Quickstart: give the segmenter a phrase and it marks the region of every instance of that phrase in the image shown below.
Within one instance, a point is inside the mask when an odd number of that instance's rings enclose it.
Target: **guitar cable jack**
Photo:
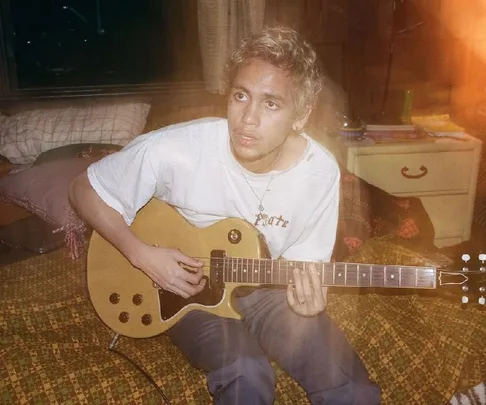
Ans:
[[[110,341],[109,349],[112,350],[114,349],[119,339],[120,335],[119,333],[116,333],[113,338],[111,342]]]

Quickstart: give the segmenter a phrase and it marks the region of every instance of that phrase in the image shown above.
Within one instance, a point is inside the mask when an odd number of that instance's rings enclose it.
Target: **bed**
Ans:
[[[5,404],[35,403],[40,404],[164,404],[160,389],[173,404],[211,404],[203,373],[193,368],[164,334],[145,339],[121,338],[117,346],[122,355],[109,350],[113,334],[97,316],[90,301],[86,287],[86,252],[89,247],[90,229],[65,227],[68,216],[45,215],[41,218],[65,233],[57,248],[0,267],[1,280],[0,321],[0,401]],[[358,289],[331,288],[327,312],[342,329],[368,369],[371,376],[382,388],[382,403],[389,405],[410,404],[439,405],[449,403],[458,392],[474,387],[486,378],[486,319],[483,307],[475,304],[461,305],[460,295],[437,291]],[[464,244],[438,250],[433,245],[433,227],[419,199],[394,197],[342,169],[340,218],[333,260],[360,263],[448,266],[460,266],[460,255],[473,245]],[[41,161],[20,172],[25,178],[29,177],[29,170],[60,162],[82,162],[76,170],[118,148],[93,148],[91,143],[39,154]],[[308,404],[302,388],[274,363],[277,376],[277,404]],[[0,210],[3,226],[33,214],[31,205],[19,201],[7,206],[5,197]],[[152,382],[123,355],[127,356],[141,366],[151,378]],[[4,179],[13,165],[5,161],[1,166]],[[34,211],[38,217],[42,211]],[[475,241],[475,247],[483,242]]]

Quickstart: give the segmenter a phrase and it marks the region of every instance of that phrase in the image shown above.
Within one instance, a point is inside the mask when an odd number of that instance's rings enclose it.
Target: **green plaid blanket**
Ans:
[[[147,379],[127,361],[108,350],[112,334],[97,317],[89,301],[85,281],[85,258],[73,261],[68,258],[66,249],[53,252],[0,268],[0,404],[161,404],[161,397]],[[388,405],[411,404],[444,405],[457,389],[475,385],[485,377],[486,339],[486,320],[484,312],[472,306],[464,310],[455,302],[431,296],[418,296],[413,294],[385,295],[372,292],[364,294],[335,291],[329,294],[328,314],[340,325],[363,360],[373,378],[382,388],[382,403]],[[148,339],[120,339],[117,348],[144,367],[174,404],[211,404],[203,373],[192,368],[180,352],[164,335]],[[305,392],[275,364],[277,375],[277,404],[308,404]],[[402,264],[415,264],[411,258],[387,246],[388,256],[380,258],[375,253],[384,251],[383,245],[371,243],[366,257],[353,258],[371,263],[391,258]]]

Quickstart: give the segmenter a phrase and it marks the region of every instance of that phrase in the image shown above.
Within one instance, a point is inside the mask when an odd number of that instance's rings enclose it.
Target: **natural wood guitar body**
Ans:
[[[88,253],[87,270],[87,279],[90,298],[96,311],[108,327],[123,335],[133,337],[150,337],[162,333],[173,325],[188,312],[197,308],[203,308],[207,311],[225,317],[240,318],[239,314],[232,308],[230,298],[234,288],[245,284],[239,283],[225,283],[225,289],[210,288],[209,281],[204,292],[195,297],[196,302],[190,303],[178,296],[154,287],[153,281],[141,271],[131,265],[119,251],[97,233],[93,232]],[[178,248],[188,256],[205,258],[205,276],[209,277],[209,264],[211,250],[224,250],[226,254],[236,257],[262,258],[267,256],[266,246],[258,231],[250,224],[240,219],[226,219],[206,228],[198,228],[190,224],[172,207],[153,198],[138,214],[131,228],[136,235],[147,244]],[[241,238],[236,244],[229,241],[232,236],[235,243],[237,237]]]

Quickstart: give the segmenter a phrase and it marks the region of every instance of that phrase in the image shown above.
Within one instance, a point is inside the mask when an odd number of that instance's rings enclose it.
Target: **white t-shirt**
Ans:
[[[205,227],[228,217],[237,217],[252,223],[264,236],[273,259],[281,257],[292,260],[329,261],[335,241],[338,216],[339,194],[339,168],[331,154],[318,143],[306,135],[307,146],[302,158],[288,169],[261,174],[255,174],[243,168],[234,158],[230,148],[227,120],[220,118],[205,118],[163,128],[138,137],[118,152],[107,156],[88,167],[88,177],[92,186],[105,203],[120,213],[128,225],[132,223],[138,210],[154,197],[173,205],[189,222],[198,227]],[[260,199],[268,188],[263,200],[264,212],[259,211]]]

